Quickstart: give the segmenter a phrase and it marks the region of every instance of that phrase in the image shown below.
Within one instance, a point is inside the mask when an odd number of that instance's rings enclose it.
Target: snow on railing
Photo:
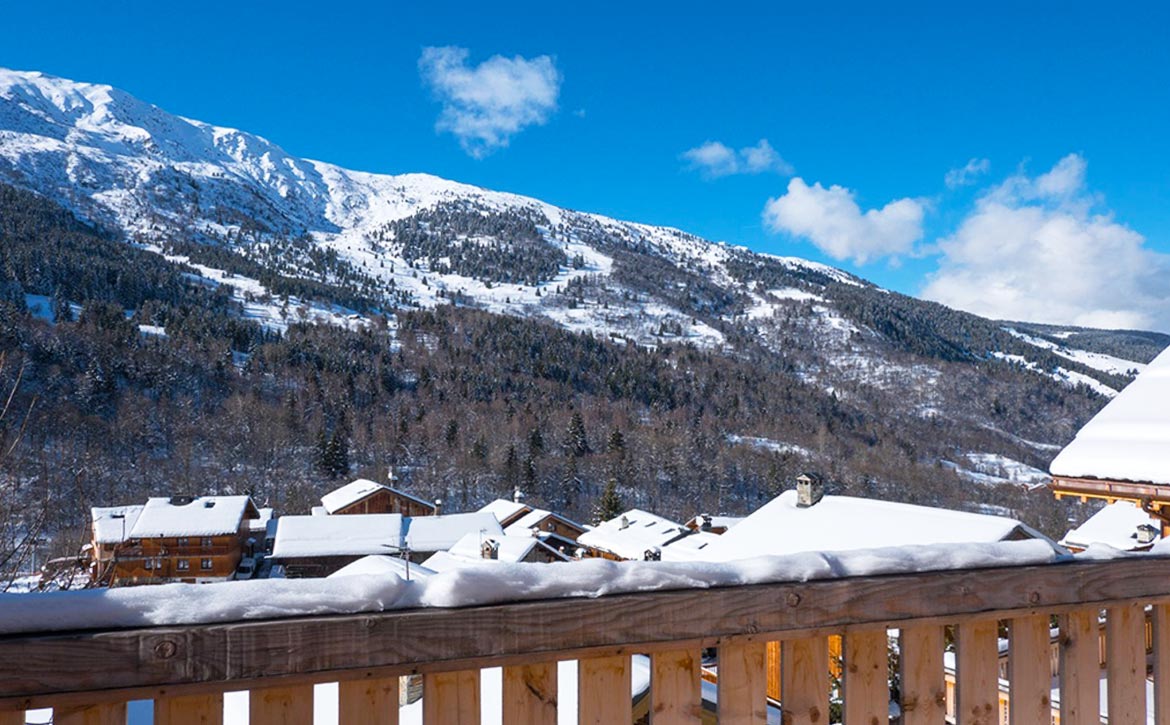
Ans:
[[[626,723],[645,712],[652,723],[704,722],[763,723],[783,710],[785,723],[827,723],[840,712],[846,723],[883,723],[896,711],[904,725],[943,723],[947,708],[945,672],[954,672],[958,723],[1049,723],[1057,699],[1061,724],[1098,723],[1104,711],[1110,723],[1146,723],[1147,711],[1170,723],[1170,559],[1159,555],[1074,558],[1036,541],[767,557],[724,564],[583,561],[563,564],[484,564],[410,581],[354,576],[320,580],[278,580],[0,596],[0,725],[23,722],[23,709],[55,707],[57,723],[124,721],[128,700],[154,700],[155,723],[222,722],[225,692],[249,690],[250,723],[312,722],[314,684],[336,682],[339,722],[398,723],[400,676],[422,675],[422,701],[401,711],[404,722],[455,723],[494,720],[507,723],[558,723],[558,705],[572,706],[579,722]],[[573,699],[557,689],[557,662],[577,661]],[[1005,659],[1010,712],[1001,715],[1001,660]],[[1100,621],[1104,623],[1105,671],[1097,658]],[[642,687],[631,686],[631,670],[644,661]],[[839,662],[831,661],[829,641],[840,636]],[[1153,620],[1152,651],[1146,653],[1146,618]],[[503,673],[481,678],[481,669],[496,667]],[[1147,664],[1154,671],[1147,703]]]

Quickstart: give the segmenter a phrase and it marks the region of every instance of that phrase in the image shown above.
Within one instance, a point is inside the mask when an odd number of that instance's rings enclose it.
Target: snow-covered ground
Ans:
[[[1038,364],[1030,361],[1020,355],[997,352],[992,353],[993,357],[1017,364],[1028,369],[1047,376],[1059,382],[1072,386],[1083,384],[1101,395],[1111,398],[1118,394],[1117,390],[1080,372],[1072,371],[1062,367],[1058,367],[1054,370],[1048,371],[1043,370]]]
[[[988,485],[1012,484],[1025,486],[1029,488],[1046,484],[1051,479],[1046,472],[999,454],[991,453],[971,452],[963,455],[963,462],[942,461],[942,464],[952,469],[960,476],[973,482]]]
[[[1082,364],[1088,367],[1108,373],[1123,376],[1131,376],[1146,370],[1146,364],[1099,353],[1076,349],[1054,343],[1044,339],[1028,335],[1012,328],[1004,328],[1007,332],[1020,339],[1042,349],[1048,350],[1062,357]]]

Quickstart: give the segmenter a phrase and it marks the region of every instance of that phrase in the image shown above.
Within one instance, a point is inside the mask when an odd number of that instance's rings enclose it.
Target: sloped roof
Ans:
[[[580,535],[577,541],[581,545],[606,551],[624,559],[642,560],[647,550],[663,547],[672,541],[690,533],[683,525],[652,513],[638,509],[631,509],[623,514],[603,523]]]
[[[310,515],[286,516],[277,519],[277,527],[272,556],[277,559],[398,553],[402,548],[403,540],[404,518],[401,514],[358,514],[350,516],[314,516]]]
[[[1054,476],[1070,478],[1084,478],[1170,485],[1170,347],[1157,356],[1142,373],[1088,422],[1050,464],[1050,473]]]
[[[150,498],[140,512],[130,537],[141,538],[211,536],[236,533],[245,517],[258,519],[259,513],[248,495],[232,496],[204,496],[191,498],[189,502],[182,503],[187,499],[160,497]]]
[[[496,499],[480,508],[479,512],[489,513],[494,514],[502,526],[508,526],[519,518],[525,515],[533,509],[522,503],[504,499]]]
[[[388,555],[367,555],[341,568],[325,578],[333,578],[347,576],[381,576],[396,575],[404,579],[419,580],[429,577],[437,572],[419,564],[409,563],[400,557]]]
[[[494,515],[489,513],[476,512],[468,513],[413,517],[407,517],[404,522],[404,544],[413,552],[445,551],[451,548],[462,538],[470,533],[481,534],[495,538],[503,536],[503,531]]]
[[[323,506],[328,513],[332,514],[381,491],[385,491],[397,496],[405,498],[427,507],[434,508],[434,504],[411,494],[367,479],[358,479],[324,495],[321,499]]]
[[[537,526],[548,517],[552,517],[572,527],[585,531],[586,527],[555,512],[543,509],[531,509],[528,513],[507,526],[504,531],[509,535],[522,536],[527,536],[533,527]]]
[[[91,507],[91,513],[94,541],[99,544],[109,544],[120,543],[129,538],[144,506],[139,504],[135,505],[108,507]]]
[[[1153,543],[1140,544],[1138,540],[1138,527],[1149,526],[1160,529],[1156,522],[1144,511],[1130,501],[1119,501],[1104,507],[1079,526],[1069,531],[1060,543],[1064,545],[1084,549],[1093,544],[1104,544],[1123,551],[1149,547]]]

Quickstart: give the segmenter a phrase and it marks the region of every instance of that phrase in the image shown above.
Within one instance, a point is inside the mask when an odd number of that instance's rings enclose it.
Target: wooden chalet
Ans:
[[[693,533],[690,529],[676,522],[640,509],[632,509],[613,519],[604,522],[579,536],[577,542],[587,556],[615,560],[661,560],[663,548]]]
[[[1162,536],[1170,534],[1170,460],[1170,448],[1170,349],[1164,351],[1131,383],[1086,424],[1050,464],[1051,487],[1057,498],[1074,497],[1082,500],[1129,501],[1161,519]]]
[[[235,496],[179,496],[152,498],[142,507],[124,539],[118,543],[97,545],[98,536],[107,541],[128,522],[127,511],[120,518],[104,509],[94,523],[94,543],[95,569],[103,571],[103,579],[111,586],[119,586],[173,582],[202,583],[228,580],[232,577],[245,553],[248,540],[251,536],[251,521],[260,519],[260,513],[248,495]]]
[[[743,520],[743,517],[737,517],[722,515],[700,514],[694,517],[685,524],[687,528],[693,531],[700,531],[718,535],[722,534]]]
[[[400,514],[404,516],[419,516],[436,515],[437,505],[402,491],[365,479],[358,479],[324,495],[321,499],[324,510],[330,515],[369,514]]]
[[[112,507],[91,507],[91,539],[88,552],[90,556],[90,579],[96,583],[108,583],[111,575],[115,555],[130,537],[138,518],[142,511],[143,504]]]
[[[301,515],[280,517],[277,521],[271,559],[282,567],[287,578],[318,577],[327,576],[355,561],[369,555],[399,555],[404,549],[403,538],[404,518],[400,513],[385,514],[356,514],[344,516],[321,516]]]

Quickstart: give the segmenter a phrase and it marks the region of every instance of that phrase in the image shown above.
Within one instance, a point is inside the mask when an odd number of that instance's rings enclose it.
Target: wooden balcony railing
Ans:
[[[1170,724],[1170,558],[1142,558],[849,578],[832,580],[537,601],[456,609],[429,609],[143,629],[0,636],[0,725],[23,722],[20,710],[53,707],[57,725],[124,722],[127,700],[153,700],[158,724],[220,722],[224,691],[249,690],[251,725],[312,722],[314,683],[339,682],[340,723],[397,723],[399,676],[422,674],[424,723],[479,723],[480,668],[502,666],[502,711],[504,724],[557,722],[557,660],[578,660],[577,713],[581,723],[630,723],[632,716],[631,655],[650,657],[649,716],[650,723],[765,723],[768,710],[765,643],[779,640],[783,721],[795,725],[829,722],[831,697],[839,697],[845,724],[887,723],[890,711],[889,632],[896,630],[899,671],[897,697],[903,725],[940,725],[947,715],[945,671],[953,655],[956,696],[954,716],[961,725],[989,725],[1010,717],[1011,723],[1078,725],[1103,722],[1098,694],[1101,677],[1106,677],[1108,725],[1146,723],[1148,709],[1158,723]],[[717,651],[717,706],[703,708],[699,653],[707,647]],[[1007,632],[1010,713],[1000,714],[999,639]],[[844,636],[842,680],[834,695],[827,647],[829,635]],[[1059,626],[1058,711],[1054,714],[1050,627]],[[1106,668],[1100,667],[1098,621],[1106,621]],[[1146,653],[1146,607],[1152,607],[1152,653]],[[1148,677],[1154,696],[1147,702]]]

